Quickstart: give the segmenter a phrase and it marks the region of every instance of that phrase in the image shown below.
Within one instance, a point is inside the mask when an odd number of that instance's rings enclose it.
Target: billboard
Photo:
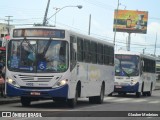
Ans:
[[[146,34],[147,32],[147,28],[148,16],[148,12],[146,11],[142,11],[126,10],[115,10],[114,15],[114,20],[113,31],[120,32],[136,33],[141,33]]]

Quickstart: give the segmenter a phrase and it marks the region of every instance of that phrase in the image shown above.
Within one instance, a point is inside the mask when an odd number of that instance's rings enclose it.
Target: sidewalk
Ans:
[[[0,105],[5,104],[13,103],[20,102],[20,98],[18,97],[1,97],[0,95]]]

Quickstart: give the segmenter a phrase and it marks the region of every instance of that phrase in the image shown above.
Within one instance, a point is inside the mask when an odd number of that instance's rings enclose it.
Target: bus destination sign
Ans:
[[[26,29],[14,29],[13,34],[13,36],[14,38],[19,37],[43,37],[58,38],[64,38],[65,36],[65,31],[64,30],[52,29],[48,29],[34,28],[28,28]]]

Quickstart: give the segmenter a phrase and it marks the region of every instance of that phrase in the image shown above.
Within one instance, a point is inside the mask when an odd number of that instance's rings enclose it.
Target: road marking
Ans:
[[[105,97],[104,100],[109,100],[116,99],[114,97]]]
[[[133,99],[128,98],[123,98],[119,99],[119,98],[113,101],[117,102],[121,102],[126,101],[124,102],[129,101]]]
[[[136,103],[140,102],[144,102],[148,100],[142,99],[135,99],[137,100],[133,100],[129,102],[135,102]]]
[[[160,101],[151,101],[147,103],[154,103],[152,104],[160,103]]]

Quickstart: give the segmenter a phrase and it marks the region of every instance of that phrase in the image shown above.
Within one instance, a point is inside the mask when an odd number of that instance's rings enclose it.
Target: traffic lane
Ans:
[[[51,100],[42,101],[34,102],[33,103],[30,107],[22,107],[20,103],[13,104],[9,104],[1,106],[0,109],[2,112],[3,110],[10,111],[50,111],[42,115],[46,116],[50,116],[51,117],[46,117],[47,120],[49,119],[54,120],[95,120],[99,119],[97,120],[159,120],[159,118],[153,117],[90,117],[93,116],[99,115],[95,113],[92,113],[88,114],[88,117],[63,117],[68,111],[116,111],[113,116],[115,116],[120,113],[117,111],[127,111],[127,110],[131,111],[135,110],[136,111],[152,111],[159,111],[160,105],[159,107],[160,101],[160,91],[154,91],[152,97],[146,97],[142,96],[141,98],[137,98],[133,95],[132,94],[125,96],[113,95],[115,96],[109,97],[105,97],[104,104],[99,104],[101,105],[95,104],[89,104],[88,99],[80,99],[76,108],[75,109],[71,109],[65,104],[57,104],[55,103]],[[44,118],[35,118],[33,119],[36,120],[44,120]],[[15,120],[15,118],[8,118],[5,120]],[[33,118],[25,118],[25,120],[32,120]],[[55,115],[60,115],[61,117],[54,117],[52,116],[57,116]],[[20,118],[16,118],[16,120],[22,119]],[[80,113],[79,115],[76,116],[80,116]]]
[[[22,107],[20,103],[4,105],[0,107],[0,111],[21,111],[23,112],[28,111],[33,112],[37,112],[50,111],[48,112],[44,112],[43,115],[44,116],[51,116],[49,117],[60,116],[57,118],[63,117],[67,118],[73,116],[77,116],[74,120],[80,117],[86,117],[91,118],[92,116],[97,117],[103,119],[104,114],[103,116],[101,113],[100,115],[98,111],[102,111],[102,113],[106,114],[111,111],[114,111],[112,116],[116,116],[117,114],[117,117],[110,117],[109,119],[114,120],[121,117],[118,117],[121,111],[128,111],[128,113],[131,111],[150,111],[154,113],[154,111],[159,111],[160,106],[159,91],[154,91],[153,96],[154,97],[149,97],[135,98],[134,95],[127,95],[127,97],[118,96],[116,95],[112,97],[105,97],[104,104],[89,104],[88,99],[80,99],[76,108],[75,109],[67,108],[69,107],[65,104],[59,104],[55,103],[51,100],[49,100],[34,102],[33,103],[30,107]],[[134,118],[132,117],[125,117],[121,119],[123,120],[127,119],[129,120]],[[145,117],[148,119],[154,119],[156,120],[158,118],[149,117]],[[81,111],[88,111],[86,112],[79,112]],[[91,111],[96,111],[94,112],[89,112]],[[69,111],[73,111],[73,112],[69,112]],[[77,113],[75,112],[74,111],[77,111]],[[126,116],[128,115],[126,114],[125,114]],[[108,120],[108,118],[107,116],[107,120]]]
[[[160,104],[155,103],[151,101],[150,102],[152,103],[147,103],[150,101],[145,101],[144,99],[140,99],[140,101],[122,101],[124,102],[120,101],[120,102],[116,99],[111,99],[113,100],[104,101],[104,103],[102,104],[89,104],[88,101],[79,101],[77,107],[73,109],[68,107],[66,104],[60,104],[54,103],[50,101],[43,101],[35,103],[28,107],[22,107],[20,103],[11,104],[3,105],[0,107],[0,111],[159,111],[160,107]],[[120,98],[119,100],[121,100]]]
[[[137,98],[133,95],[120,96],[116,95],[115,95],[111,97],[105,97],[104,102],[103,104],[89,104],[89,102],[87,98],[83,99],[79,99],[78,103],[75,109],[74,110],[83,110],[108,111],[119,111],[123,110],[120,108],[122,108],[127,111],[137,110],[137,108],[141,111],[148,110],[146,111],[150,110],[154,111],[159,110],[160,106],[160,91],[154,91],[152,97],[142,96],[141,98]],[[19,111],[31,110],[40,111],[51,110],[55,111],[60,110],[60,111],[67,110],[73,110],[67,106],[66,104],[62,103],[57,104],[51,100],[47,100],[43,101],[38,101],[32,102],[31,106],[29,107],[22,107],[20,103],[5,105],[0,105],[6,107],[0,107],[0,110],[12,110],[14,111],[15,109]],[[122,107],[124,106],[129,106],[127,107]],[[143,104],[143,107],[139,107],[142,106]],[[1,109],[2,108],[4,109]]]

